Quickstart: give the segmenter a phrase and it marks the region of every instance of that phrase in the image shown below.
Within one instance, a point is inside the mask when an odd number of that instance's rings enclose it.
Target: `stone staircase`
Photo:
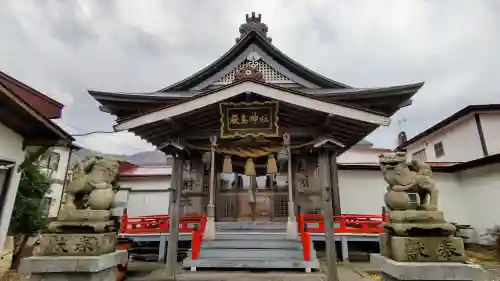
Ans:
[[[183,268],[191,268],[192,271],[202,268],[209,269],[221,269],[225,268],[238,269],[302,269],[308,272],[319,269],[319,263],[316,257],[316,252],[312,246],[311,261],[303,261],[303,248],[300,240],[294,241],[286,240],[285,236],[286,232],[286,223],[280,222],[241,222],[216,222],[216,228],[217,234],[215,240],[203,241],[198,260],[191,260],[191,250],[189,251],[188,256],[183,262]]]

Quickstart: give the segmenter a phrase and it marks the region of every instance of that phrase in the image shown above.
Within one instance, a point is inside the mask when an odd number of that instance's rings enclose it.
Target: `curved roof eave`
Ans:
[[[360,88],[338,89],[294,89],[297,91],[316,96],[330,98],[366,98],[382,96],[391,96],[405,94],[414,95],[424,84],[424,82],[411,84],[376,88]],[[181,99],[188,98],[203,92],[203,91],[156,92],[146,93],[123,93],[95,91],[89,90],[89,94],[93,96],[99,103],[113,101],[136,102],[146,102],[163,101],[171,99]]]
[[[222,56],[214,62],[203,69],[187,78],[160,90],[157,92],[180,91],[184,91],[195,86],[216,73],[238,56],[241,52],[245,50],[247,46],[254,42],[258,44],[262,47],[263,51],[268,53],[276,59],[280,63],[306,80],[307,80],[322,87],[343,88],[352,88],[352,87],[330,79],[315,72],[303,66],[297,62],[291,59],[270,43],[255,31],[251,31],[246,35],[228,51]]]

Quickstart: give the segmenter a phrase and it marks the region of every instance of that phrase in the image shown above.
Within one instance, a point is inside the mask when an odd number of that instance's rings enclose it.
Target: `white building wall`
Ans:
[[[4,206],[0,206],[1,210],[0,225],[0,251],[3,249],[8,229],[16,195],[21,174],[17,172],[17,167],[24,160],[25,152],[22,147],[24,138],[13,131],[0,122],[0,158],[17,163],[13,170],[13,173],[10,179],[10,183],[8,186],[8,190]]]
[[[483,157],[483,153],[475,120],[472,114],[430,135],[407,147],[407,156],[410,161],[412,154],[422,149],[426,149],[427,162],[466,162]],[[434,144],[442,141],[444,148],[445,154],[439,158],[435,157]]]
[[[346,164],[351,163],[349,164],[358,163],[378,163],[378,157],[380,154],[389,152],[389,150],[374,148],[358,148],[354,147],[337,157],[337,162],[341,164],[343,163]]]
[[[500,153],[500,113],[482,113],[478,116],[480,116],[481,125],[482,127],[486,145],[489,155]]]
[[[466,211],[470,217],[468,222],[477,232],[476,241],[484,242],[485,238],[481,236],[485,230],[496,225],[500,225],[500,209],[499,205],[500,191],[500,163],[487,166],[468,170],[458,173],[458,177],[460,181],[463,203],[455,205],[455,209],[462,209]]]
[[[115,197],[115,206],[120,205],[125,205],[127,209],[127,215],[132,216],[161,215],[168,215],[170,196],[170,176],[152,176],[149,177],[122,178],[120,181],[120,190]]]
[[[338,170],[339,180],[339,189],[341,210],[343,214],[381,214],[384,203],[384,194],[387,186],[382,176],[381,172],[377,171],[355,170]]]
[[[384,195],[386,191],[387,184],[384,180],[380,171],[356,170],[339,170],[339,191],[341,200],[341,209],[343,214],[380,214],[384,205]],[[466,198],[461,191],[457,176],[453,174],[443,173],[435,173],[436,186],[439,190],[438,200],[439,207],[445,214],[446,220],[463,224],[467,224],[471,223],[471,218],[469,218],[469,213],[466,206]]]

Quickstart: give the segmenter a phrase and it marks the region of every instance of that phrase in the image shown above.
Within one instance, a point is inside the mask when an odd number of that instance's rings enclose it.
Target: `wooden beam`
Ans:
[[[312,146],[315,148],[326,147],[330,146],[329,145],[329,144],[333,144],[334,146],[338,146],[342,148],[346,147],[345,146],[343,143],[333,138],[325,138]]]
[[[211,136],[220,134],[220,129],[213,128],[215,129],[199,130],[187,130],[184,134],[180,135],[185,139],[205,139]],[[302,137],[313,136],[319,133],[317,129],[302,127],[285,128],[279,127],[280,135],[285,132],[289,133],[293,137]]]
[[[43,146],[52,147],[56,146],[61,147],[61,146],[66,147],[70,146],[72,144],[67,141],[57,140],[36,139],[25,139],[23,142],[23,148],[25,148],[31,146]]]
[[[114,127],[116,131],[127,130],[147,124],[170,118],[201,108],[217,103],[240,94],[247,92],[253,92],[265,97],[283,102],[294,104],[302,107],[321,112],[340,116],[369,123],[386,126],[390,124],[390,118],[371,112],[342,105],[311,98],[289,91],[270,87],[251,81],[246,81],[236,85],[211,92],[205,95],[201,95],[182,103],[146,114],[137,117],[123,122]]]

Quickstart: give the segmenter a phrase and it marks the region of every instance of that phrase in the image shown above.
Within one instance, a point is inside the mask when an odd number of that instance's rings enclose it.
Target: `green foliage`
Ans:
[[[51,179],[35,164],[29,164],[22,172],[13,212],[10,224],[10,232],[15,235],[20,235],[31,236],[35,234],[47,224],[47,214],[45,209],[44,211],[42,202],[45,196],[50,191]]]

